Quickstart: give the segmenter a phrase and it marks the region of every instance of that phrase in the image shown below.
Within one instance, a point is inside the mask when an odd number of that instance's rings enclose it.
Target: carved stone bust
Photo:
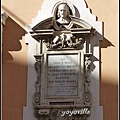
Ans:
[[[58,7],[58,11],[57,16],[60,18],[56,20],[58,21],[57,22],[61,24],[67,24],[71,21],[69,16],[70,14],[69,8],[67,4],[63,3],[61,3]]]
[[[35,34],[33,35],[34,39],[36,35],[38,40],[39,38],[40,33],[44,39],[44,41],[43,41],[46,45],[46,46],[49,50],[62,49],[82,49],[83,47],[85,36],[92,32],[92,26],[87,23],[79,18],[77,17],[76,17],[75,13],[76,11],[74,5],[69,2],[65,1],[58,1],[54,6],[52,11],[53,17],[46,19],[38,24],[32,28]],[[44,29],[44,33],[43,35],[43,31]],[[39,30],[39,34],[38,32]]]

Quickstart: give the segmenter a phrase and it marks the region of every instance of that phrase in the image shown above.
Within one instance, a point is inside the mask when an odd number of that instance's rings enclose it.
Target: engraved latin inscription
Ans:
[[[78,54],[75,54],[71,55],[48,55],[48,96],[68,96],[72,95],[75,96],[77,95],[78,83],[78,72],[79,68],[78,63]]]

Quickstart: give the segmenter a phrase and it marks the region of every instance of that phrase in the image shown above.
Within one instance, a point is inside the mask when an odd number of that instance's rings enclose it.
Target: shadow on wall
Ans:
[[[23,48],[22,44],[21,46],[22,36],[24,36],[26,31],[17,24],[9,17],[6,21],[6,24],[3,29],[3,34],[2,43],[3,41],[2,48],[2,115],[3,119],[1,120],[22,120],[23,105],[24,106],[26,102],[26,92],[27,72],[27,57],[26,57],[23,59],[25,53],[27,56],[27,51],[23,51],[24,47],[27,47],[26,43]],[[21,63],[20,63],[17,61],[16,63],[15,57],[20,58],[21,58]],[[8,51],[16,53],[14,55],[14,57]],[[19,52],[20,50],[20,54]],[[16,54],[17,53],[19,54]]]
[[[104,82],[105,80],[103,82],[102,80],[100,87],[101,85],[100,90],[101,88],[100,93],[100,98],[101,104],[99,105],[103,106],[103,120],[118,120],[118,85],[116,84],[109,83],[105,82],[107,83]],[[115,80],[115,78],[110,78],[113,80]],[[112,81],[110,79],[108,80],[106,79],[106,81],[109,81],[109,80]]]
[[[9,52],[10,51],[20,51],[22,48],[21,44],[19,40],[23,38],[21,37],[25,35],[25,30],[22,28],[17,24],[9,17],[8,18],[6,22],[6,24],[3,29],[3,38],[2,42],[3,40],[2,49],[3,57],[2,55],[3,62],[5,62],[9,60],[13,60],[13,58]]]
[[[104,22],[103,25],[103,39],[104,40],[100,41],[100,102],[102,107],[103,105],[103,119],[106,120],[118,120],[118,85],[113,83],[112,83],[105,82],[111,80],[110,81],[114,80],[117,81],[116,79],[118,79],[116,75],[116,78],[112,78],[108,80],[107,80],[109,76],[107,78],[107,75],[105,79],[105,77],[103,78],[101,78],[101,62],[102,64],[101,57],[101,50],[103,49],[107,49],[109,47],[115,47],[109,40],[104,37]]]
[[[100,48],[115,47],[111,42],[104,37],[102,41],[100,43]]]
[[[24,21],[23,21],[17,16],[9,10],[9,9],[2,5],[2,9],[9,15],[14,17],[15,19],[21,23],[23,24],[21,25],[26,25]]]

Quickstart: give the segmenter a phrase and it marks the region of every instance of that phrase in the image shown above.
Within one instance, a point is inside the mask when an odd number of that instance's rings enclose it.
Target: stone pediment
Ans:
[[[93,30],[93,26],[89,24],[89,23],[82,19],[81,18],[81,17],[76,14],[80,14],[76,9],[74,5],[70,2],[66,1],[60,1],[58,2],[54,5],[51,13],[51,17],[48,17],[42,20],[35,24],[32,28],[33,32],[32,30],[31,33],[41,33],[41,30],[46,30],[44,33],[49,33],[47,32],[51,30],[52,32],[55,31],[70,31],[75,33],[76,31],[80,33],[82,31],[83,33],[87,33],[89,31],[89,33]],[[64,17],[60,17],[63,13],[59,10],[61,9],[62,11],[62,9],[58,7],[62,5],[61,4],[67,5],[66,13],[64,13]],[[61,21],[61,20],[65,20],[66,22]],[[42,32],[43,35],[43,31]],[[86,30],[87,32],[85,32]]]
[[[94,34],[95,33],[95,29],[89,24],[83,20],[77,17],[72,16],[69,16],[69,21],[66,25],[66,23],[59,23],[55,17],[51,17],[44,20],[40,22],[32,28],[32,31],[30,32],[33,38],[35,38],[38,42],[40,39],[44,39],[44,43],[45,43],[48,49],[65,48],[74,48],[83,49],[79,47],[84,43],[86,35],[87,36],[89,36]],[[63,41],[64,41],[64,43],[60,42]]]
[[[40,22],[32,28],[33,32],[35,30],[39,30],[52,29],[59,30],[59,29],[56,24],[54,18],[55,17],[51,17],[49,18],[48,18]],[[68,26],[70,26],[70,29],[77,28],[81,28],[81,30],[84,29],[91,29],[92,27],[92,26],[83,20],[79,18],[75,17],[71,17],[71,19],[72,23],[69,24],[72,24]]]

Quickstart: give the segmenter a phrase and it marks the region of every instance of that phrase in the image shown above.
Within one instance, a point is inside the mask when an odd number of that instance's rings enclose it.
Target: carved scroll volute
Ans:
[[[84,90],[84,104],[87,105],[91,105],[91,94],[89,89],[90,81],[89,77],[89,73],[91,62],[91,54],[87,53],[89,54],[85,54],[84,57],[84,69],[85,77]]]

